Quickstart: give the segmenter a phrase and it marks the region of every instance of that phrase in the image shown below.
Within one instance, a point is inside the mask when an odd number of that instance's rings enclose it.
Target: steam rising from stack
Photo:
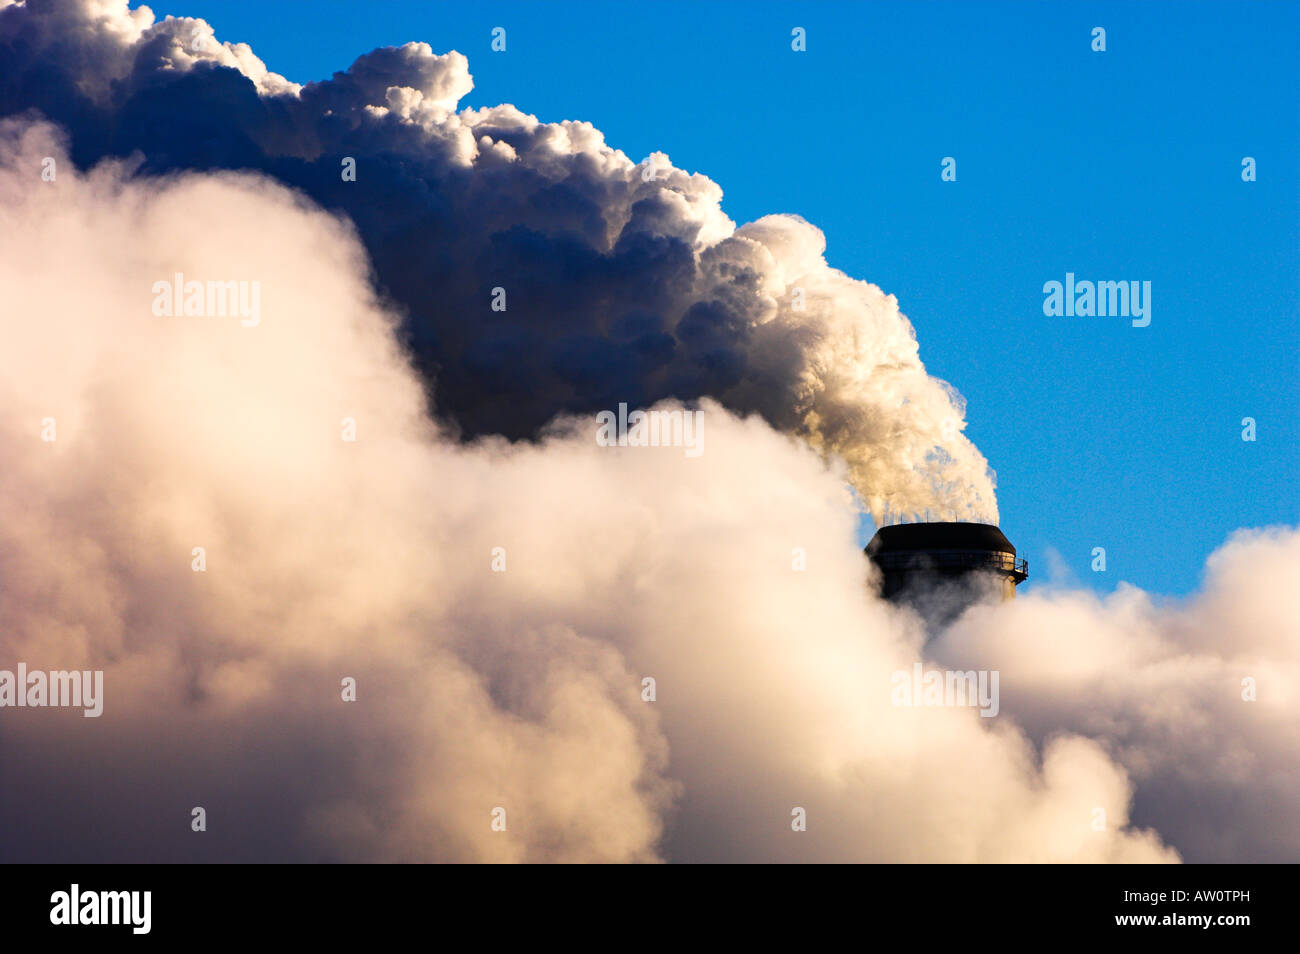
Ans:
[[[722,188],[703,175],[685,173],[655,153],[653,179],[585,122],[543,123],[511,106],[455,111],[473,83],[463,54],[435,54],[425,42],[375,50],[329,80],[299,86],[268,70],[245,44],[220,44],[202,19],[170,18],[155,23],[147,7],[128,12],[125,0],[68,0],[23,4],[0,0],[0,116],[34,108],[72,129],[72,154],[81,164],[142,151],[143,171],[259,169],[349,217],[360,233],[381,288],[403,308],[408,342],[433,391],[434,407],[464,436],[536,437],[555,415],[710,397],[737,413],[760,413],[770,424],[848,462],[852,481],[879,524],[913,512],[935,519],[997,520],[994,483],[985,458],[963,435],[965,403],[953,389],[924,371],[912,327],[893,296],[826,265],[823,233],[796,215],[772,215],[738,228],[721,210]],[[356,181],[342,181],[342,157],[356,159]],[[505,312],[491,310],[493,288],[505,289]]]

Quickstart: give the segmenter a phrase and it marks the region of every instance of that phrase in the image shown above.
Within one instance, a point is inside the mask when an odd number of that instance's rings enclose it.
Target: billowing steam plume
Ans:
[[[546,124],[508,105],[456,112],[456,103],[473,88],[467,61],[460,53],[437,54],[425,43],[375,50],[326,81],[300,87],[267,70],[246,44],[220,44],[204,20],[171,17],[156,23],[147,7],[128,12],[125,0],[0,0],[0,116],[35,109],[72,130],[71,154],[79,165],[140,151],[145,173],[192,169],[257,169],[348,215],[359,230],[380,286],[406,312],[405,333],[432,390],[436,409],[469,436],[535,437],[556,414],[711,397],[738,413],[758,412],[777,429],[801,436],[848,461],[852,480],[877,522],[914,514],[997,522],[993,480],[985,459],[964,435],[964,403],[954,389],[924,372],[913,329],[893,296],[826,265],[822,232],[795,215],[772,215],[738,228],[721,211],[722,190],[705,176],[674,169],[662,153],[635,164],[586,122]],[[355,159],[356,181],[343,181],[342,163]]]

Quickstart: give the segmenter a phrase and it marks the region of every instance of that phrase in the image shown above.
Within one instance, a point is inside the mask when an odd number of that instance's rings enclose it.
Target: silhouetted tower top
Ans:
[[[944,583],[983,577],[999,582],[1003,600],[1013,598],[1016,586],[1027,578],[1027,561],[1017,558],[1016,549],[998,527],[989,524],[957,522],[928,522],[894,525],[880,528],[864,551],[881,571],[883,579],[882,595],[888,599],[898,598],[910,591],[929,589]]]

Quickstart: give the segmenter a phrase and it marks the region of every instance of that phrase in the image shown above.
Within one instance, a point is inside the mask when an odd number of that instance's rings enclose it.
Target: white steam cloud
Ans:
[[[7,779],[0,802],[7,860],[824,860],[1095,861],[1253,860],[1295,850],[1278,831],[1300,831],[1296,791],[1296,578],[1300,546],[1292,531],[1236,539],[1211,561],[1205,595],[1184,608],[1160,609],[1133,591],[1103,602],[1067,593],[974,610],[928,648],[917,621],[871,594],[844,467],[769,425],[705,399],[706,452],[596,446],[592,417],[560,419],[540,442],[456,441],[428,418],[422,384],[369,282],[369,263],[352,226],[264,178],[229,173],[147,178],[113,162],[79,173],[48,124],[7,120],[0,129],[0,287],[6,288],[0,362],[0,663],[105,671],[103,715],[7,708],[0,715]],[[975,709],[894,707],[890,675],[923,660],[1002,671],[1001,716],[983,720]],[[261,283],[261,323],[249,329],[232,317],[155,317],[152,284],[174,275]],[[782,219],[738,231],[717,254],[771,256],[804,275],[821,252],[805,227]],[[189,831],[191,807],[207,809],[208,831]],[[1258,679],[1259,702],[1240,700],[1243,676]],[[57,181],[40,181],[45,156],[57,158]],[[792,809],[807,811],[807,832],[791,831]],[[357,701],[341,700],[343,678],[357,679]],[[204,547],[207,572],[192,571],[193,547]],[[506,809],[506,832],[490,828],[496,807]],[[656,680],[656,701],[641,700],[644,678]],[[343,418],[356,421],[356,441],[342,439]],[[505,548],[505,572],[492,570],[495,547]],[[793,549],[805,551],[807,570],[792,570]]]

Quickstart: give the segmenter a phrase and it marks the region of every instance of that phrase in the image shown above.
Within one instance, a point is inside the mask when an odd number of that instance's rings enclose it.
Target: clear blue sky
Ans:
[[[324,78],[374,47],[418,40],[467,54],[476,85],[465,106],[510,102],[544,120],[587,119],[635,161],[662,149],[678,167],[707,174],[724,188],[724,210],[739,223],[772,212],[797,212],[826,231],[829,263],[894,293],[916,327],[928,370],[954,384],[968,400],[969,434],[997,470],[1003,528],[1031,562],[1032,582],[1049,577],[1049,549],[1078,583],[1108,592],[1122,579],[1158,593],[1181,594],[1197,589],[1204,559],[1234,528],[1300,522],[1300,7],[1294,3],[613,3],[526,2],[166,0],[154,12],[204,17],[224,40],[248,42],[270,68],[298,82]],[[1134,329],[1126,318],[1044,317],[1042,285],[1069,272],[1081,279],[1152,281],[1152,324]],[[490,52],[490,30],[507,29],[507,53]],[[940,160],[957,158],[957,182],[940,182]],[[1107,573],[1089,570],[1094,546],[1107,548]],[[807,29],[807,52],[790,51],[793,26]],[[1094,26],[1107,29],[1107,52],[1090,50]],[[1257,419],[1258,441],[1241,440],[1243,416]],[[1240,179],[1244,156],[1257,159],[1257,182]]]

